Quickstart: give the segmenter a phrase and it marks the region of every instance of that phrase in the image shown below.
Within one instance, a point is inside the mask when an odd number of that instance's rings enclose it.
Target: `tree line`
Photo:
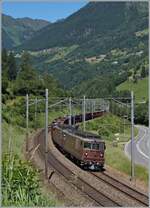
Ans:
[[[26,52],[23,53],[21,58],[20,61],[16,60],[15,55],[11,52],[6,51],[6,49],[3,49],[2,54],[2,85],[3,101],[10,98],[11,99],[15,97],[16,96],[23,96],[27,93],[35,95],[43,95],[45,88],[48,88],[50,93],[48,94],[55,96],[64,96],[66,93],[62,88],[58,82],[59,81],[55,80],[46,70],[43,74],[38,73],[38,71],[34,68],[33,67],[31,61],[30,54]]]
[[[135,110],[134,115],[134,123],[136,124],[140,124],[148,126],[149,123],[148,118],[148,101],[145,103],[134,103]],[[125,118],[130,121],[131,121],[131,108],[129,107],[130,105],[130,100],[126,100],[128,99],[124,100],[121,101],[127,102],[126,103],[128,105],[122,105],[115,102],[116,101],[111,100],[110,105],[110,112],[114,114],[115,115]],[[128,107],[126,106],[129,105],[128,106]]]

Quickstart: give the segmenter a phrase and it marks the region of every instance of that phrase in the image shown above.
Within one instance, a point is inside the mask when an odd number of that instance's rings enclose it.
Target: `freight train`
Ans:
[[[103,139],[99,136],[88,132],[84,132],[78,129],[77,123],[82,122],[82,115],[80,114],[81,115],[72,116],[71,119],[71,124],[75,126],[69,126],[69,117],[64,117],[56,119],[53,123],[51,129],[51,133],[52,139],[57,148],[64,154],[81,167],[85,169],[100,170],[102,170],[104,166],[105,159],[104,155],[105,149],[105,143]],[[104,115],[107,112],[103,111],[99,111],[101,112],[87,113],[85,116],[85,120],[89,120],[93,118],[93,119]]]

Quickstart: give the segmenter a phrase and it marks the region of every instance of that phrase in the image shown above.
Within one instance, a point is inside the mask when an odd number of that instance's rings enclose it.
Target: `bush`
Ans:
[[[98,130],[98,134],[103,137],[103,136],[107,139],[109,136],[110,138],[110,131],[108,130],[109,129],[103,126],[100,126]]]
[[[16,155],[4,154],[2,160],[2,205],[5,206],[54,206],[54,202],[49,201],[47,198],[42,196],[40,191],[38,175],[38,171],[33,169],[30,163],[29,162],[25,162],[19,159],[20,158]]]

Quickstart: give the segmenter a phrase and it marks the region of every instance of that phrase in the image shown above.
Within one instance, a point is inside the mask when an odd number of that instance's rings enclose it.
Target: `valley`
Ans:
[[[89,152],[94,150],[92,140],[96,138],[102,139],[107,148],[103,144],[103,154],[100,145],[98,150],[106,166],[106,172],[125,180],[129,186],[141,187],[147,194],[148,177],[148,170],[138,162],[135,166],[136,180],[135,184],[129,156],[131,152],[130,143],[131,138],[137,142],[137,147],[140,142],[142,149],[146,143],[141,142],[137,125],[145,126],[149,126],[148,109],[148,73],[149,69],[148,50],[148,2],[89,2],[68,16],[52,23],[47,19],[36,19],[29,17],[16,18],[2,13],[2,96],[3,160],[4,171],[2,176],[3,180],[3,205],[26,206],[64,206],[95,205],[91,196],[95,196],[93,177],[96,183],[97,178],[87,171],[81,169],[72,162],[83,163],[73,155],[62,148],[60,149],[73,160],[68,160],[53,144],[53,130],[61,125],[67,125],[66,132],[60,128],[62,144],[64,144],[70,133],[76,138],[75,131],[84,130],[86,136],[80,135],[82,139],[90,139],[91,144]],[[134,198],[132,194],[126,193],[113,189],[112,194],[110,187],[100,179],[97,185],[104,186],[102,195],[97,195],[99,200],[105,196],[104,205],[115,205],[140,205],[140,200]],[[88,186],[79,180],[79,176],[82,172],[84,181],[89,174],[89,193],[83,191]],[[75,143],[76,147],[80,145],[86,151],[86,147],[81,143]],[[128,151],[129,155],[125,155],[126,143]],[[71,169],[64,167],[65,163],[69,165]],[[90,132],[96,134],[88,138]],[[58,200],[59,195],[66,200]],[[70,151],[74,149],[72,141]],[[12,160],[15,164],[11,170]],[[6,184],[8,178],[10,189]],[[131,90],[134,94],[131,100]],[[71,173],[72,169],[78,171]],[[85,157],[84,165],[87,166]],[[112,202],[115,195],[116,201]],[[143,140],[147,140],[147,134]],[[26,180],[20,180],[23,176]],[[90,184],[94,187],[90,190]],[[49,3],[50,9],[53,4]],[[51,15],[49,10],[47,16]],[[13,176],[12,181],[9,176]]]

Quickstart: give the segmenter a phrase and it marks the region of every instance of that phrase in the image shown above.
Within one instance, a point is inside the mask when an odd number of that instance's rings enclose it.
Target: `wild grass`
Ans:
[[[3,121],[2,126],[2,149],[3,153],[15,152],[18,155],[23,159],[24,158],[23,153],[23,145],[25,141],[25,129],[21,127],[6,123],[7,122]]]
[[[106,164],[120,171],[125,173],[130,176],[131,174],[131,163],[127,157],[125,156],[124,151],[124,146],[122,145],[121,144],[115,147],[111,142],[107,141],[106,144],[106,150],[105,154]],[[145,182],[146,185],[148,185],[148,169],[145,168],[139,165],[135,165],[135,177]]]
[[[9,153],[11,154],[3,154],[2,163],[2,206],[54,206],[56,205],[56,201],[45,196],[43,196],[42,197],[40,188],[39,183],[38,171],[32,167],[30,163],[20,160],[18,156],[15,154]]]

